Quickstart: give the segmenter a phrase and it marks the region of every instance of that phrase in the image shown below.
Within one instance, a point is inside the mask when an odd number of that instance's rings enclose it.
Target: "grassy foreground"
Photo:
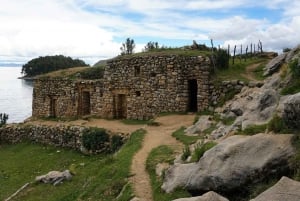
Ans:
[[[57,186],[53,186],[48,184],[40,184],[34,183],[22,191],[14,200],[39,201],[45,200],[50,201],[92,200],[111,201],[128,201],[132,196],[132,191],[131,187],[128,183],[128,178],[130,175],[130,167],[132,158],[134,154],[141,146],[145,132],[144,130],[139,130],[130,135],[132,136],[116,155],[104,155],[87,156],[71,150],[61,149],[54,147],[25,143],[14,145],[0,145],[0,157],[1,161],[0,166],[0,200],[6,199],[18,189],[26,183],[34,181],[36,176],[48,173],[49,171],[70,169],[76,173],[72,180]],[[123,189],[122,196],[118,196]]]

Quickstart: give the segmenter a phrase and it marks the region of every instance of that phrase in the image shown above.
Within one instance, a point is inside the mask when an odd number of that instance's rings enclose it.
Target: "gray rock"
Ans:
[[[260,88],[244,88],[241,93],[236,95],[233,99],[225,104],[221,110],[225,115],[231,112],[239,117],[234,122],[241,122],[242,129],[244,129],[250,125],[257,124],[263,124],[268,122],[273,116],[276,111],[276,108],[278,104],[280,95],[277,90],[277,85],[275,83],[275,89],[271,87],[269,88],[262,87]],[[270,82],[278,82],[271,79]]]
[[[284,53],[276,57],[269,62],[264,69],[264,73],[263,76],[267,76],[271,75],[279,70],[281,66],[284,62],[287,55],[288,54]]]
[[[56,185],[60,183],[65,180],[71,180],[72,178],[72,176],[69,170],[66,170],[62,172],[58,171],[51,171],[48,173],[44,175],[38,176],[35,179],[35,181],[40,182],[46,183],[50,183],[54,185]]]
[[[284,103],[283,104],[283,114],[282,116],[287,126],[297,129],[300,128],[300,93],[297,93],[297,94],[289,96],[286,98]]]
[[[290,51],[288,52],[286,57],[285,62],[288,63],[294,59],[298,57],[299,57],[300,51],[300,45],[298,45],[298,46],[294,48]]]
[[[174,200],[172,201],[229,201],[228,199],[212,191],[210,191],[206,193],[201,196],[188,198],[182,198]]]
[[[251,201],[299,201],[300,199],[300,182],[295,181],[290,179],[286,177],[282,177],[275,185],[264,192],[262,193],[254,199],[250,200]]]
[[[193,125],[189,127],[186,129],[185,130],[186,134],[188,135],[199,134],[205,130],[211,127],[214,122],[215,121],[212,121],[211,117],[207,115],[202,115],[204,116],[200,116],[198,121]]]
[[[234,136],[227,138],[211,149],[207,151],[197,163],[183,164],[177,164],[171,167],[166,171],[165,178],[162,189],[167,192],[171,192],[178,187],[183,187],[188,190],[197,191],[229,191],[240,187],[248,183],[256,183],[272,174],[280,172],[289,168],[288,159],[294,155],[294,150],[291,144],[292,135],[281,135],[259,134],[252,136]]]

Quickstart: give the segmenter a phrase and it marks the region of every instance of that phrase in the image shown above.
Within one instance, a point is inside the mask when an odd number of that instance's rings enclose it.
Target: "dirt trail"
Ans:
[[[142,148],[138,151],[134,157],[132,162],[131,171],[134,176],[130,178],[133,185],[135,195],[143,201],[153,201],[151,188],[149,175],[146,171],[146,160],[149,154],[152,149],[161,145],[168,145],[175,149],[175,151],[182,151],[183,145],[171,136],[172,132],[173,132],[182,126],[191,126],[194,120],[194,115],[173,115],[171,116],[158,117],[155,121],[161,123],[160,127],[149,127],[151,126],[146,127],[147,133],[144,140]]]
[[[66,125],[74,125],[91,126],[104,128],[110,130],[114,132],[120,132],[129,134],[136,130],[140,128],[144,128],[147,132],[144,139],[142,147],[135,155],[132,162],[131,169],[131,174],[134,175],[130,178],[136,197],[138,197],[140,201],[153,201],[151,187],[149,175],[146,171],[146,160],[149,154],[152,149],[161,145],[168,145],[173,148],[177,152],[181,151],[183,147],[181,143],[171,136],[171,134],[182,126],[188,127],[188,126],[192,125],[195,115],[169,115],[167,116],[158,117],[155,121],[160,123],[160,126],[132,125],[126,125],[120,121],[114,120],[94,119],[88,120],[79,120],[67,122],[59,122],[38,120],[29,122],[29,124],[57,125],[59,124]]]
[[[257,67],[263,63],[254,63],[256,64],[252,64],[246,67],[246,72],[241,75],[251,81],[258,81],[255,77],[254,72]]]

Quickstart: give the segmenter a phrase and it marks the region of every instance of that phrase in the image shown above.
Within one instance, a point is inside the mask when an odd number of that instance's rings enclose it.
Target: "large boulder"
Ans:
[[[167,192],[171,192],[178,187],[183,187],[190,191],[203,192],[209,191],[224,192],[231,191],[244,185],[250,183],[256,183],[273,174],[279,174],[289,168],[288,160],[294,155],[294,150],[291,144],[292,135],[282,135],[259,134],[252,136],[233,136],[226,139],[205,153],[198,163],[182,164],[176,164],[172,166],[166,171],[165,178],[162,189]]]
[[[242,129],[254,124],[263,124],[268,122],[273,116],[279,101],[279,93],[275,89],[262,87],[263,88],[244,88],[241,93],[235,96],[233,100],[229,101],[221,110],[223,110],[224,115],[234,113],[237,117],[236,121],[241,122]]]
[[[188,198],[182,198],[174,200],[172,201],[229,201],[228,199],[212,191],[206,193],[201,196]]]
[[[297,94],[289,96],[286,98],[283,104],[283,116],[282,114],[283,119],[288,127],[296,129],[299,129],[300,127],[300,93],[297,93]]]
[[[281,66],[284,62],[286,58],[287,54],[285,53],[282,54],[276,57],[269,62],[264,69],[264,73],[263,76],[267,76],[271,75],[279,70]]]
[[[286,177],[282,177],[274,186],[262,193],[254,199],[250,200],[251,201],[299,201],[300,199],[300,182],[295,181],[290,179]]]

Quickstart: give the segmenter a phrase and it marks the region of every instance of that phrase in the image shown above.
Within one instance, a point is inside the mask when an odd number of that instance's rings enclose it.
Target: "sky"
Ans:
[[[25,63],[31,59],[41,56],[61,54],[81,59],[92,65],[99,60],[110,58],[119,55],[121,45],[128,37],[134,39],[136,46],[135,52],[141,51],[147,42],[154,41],[162,45],[176,47],[191,45],[194,39],[200,44],[210,45],[210,39],[213,39],[215,45],[219,45],[223,47],[238,45],[246,46],[261,41],[264,51],[274,51],[281,52],[283,48],[292,48],[300,43],[300,0],[261,0],[257,1],[251,0],[45,0],[0,0],[0,63]]]

